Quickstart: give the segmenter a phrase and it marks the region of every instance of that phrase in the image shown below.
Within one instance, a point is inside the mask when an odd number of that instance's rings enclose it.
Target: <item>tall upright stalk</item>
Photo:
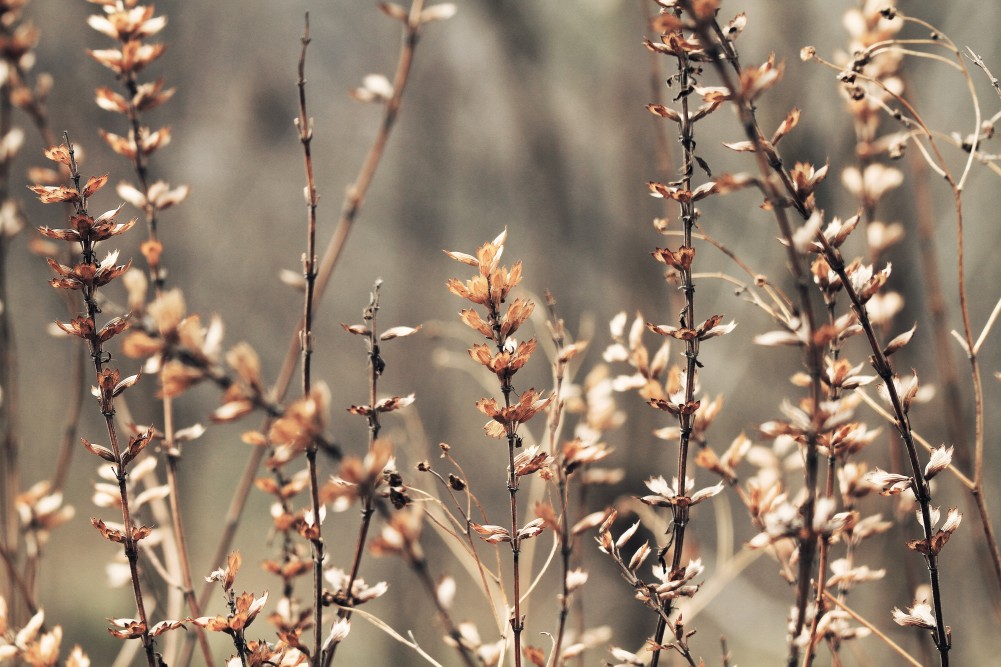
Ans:
[[[163,80],[152,83],[140,82],[139,72],[163,53],[162,44],[147,44],[144,40],[157,34],[165,24],[165,17],[154,17],[152,6],[130,9],[120,5],[108,14],[90,17],[89,25],[115,41],[120,53],[144,53],[149,55],[110,61],[101,58],[102,51],[90,51],[92,56],[115,73],[124,95],[107,88],[99,88],[96,93],[97,104],[103,108],[124,116],[127,128],[126,139],[102,130],[102,135],[113,151],[130,161],[138,186],[125,185],[120,189],[133,205],[143,212],[147,237],[140,247],[146,262],[148,279],[153,289],[153,297],[159,301],[165,295],[167,273],[162,260],[164,248],[158,230],[158,212],[183,200],[188,192],[185,186],[169,192],[165,183],[151,184],[149,164],[152,155],[169,141],[169,129],[164,127],[152,132],[144,123],[143,113],[152,110],[170,99],[174,90],[163,90]],[[170,567],[180,579],[180,596],[173,592],[169,613],[178,613],[183,605],[193,617],[201,617],[201,608],[195,595],[180,500],[178,468],[182,455],[181,443],[175,438],[176,427],[174,417],[173,396],[165,390],[161,397],[162,439],[160,451],[165,464],[171,531],[167,546]],[[215,665],[204,629],[197,625],[195,631],[206,666]],[[182,647],[178,663],[183,667],[190,663],[192,644],[187,641]],[[161,387],[165,386],[166,363],[161,363],[159,371]],[[174,332],[158,331],[159,335],[166,339]]]
[[[64,266],[51,259],[48,264],[58,276],[49,282],[56,288],[81,291],[86,313],[67,324],[59,323],[62,329],[85,340],[94,366],[101,414],[104,418],[111,449],[83,441],[91,453],[113,464],[118,487],[124,529],[120,531],[107,527],[100,521],[93,519],[94,524],[108,540],[122,544],[128,560],[138,619],[120,630],[112,629],[112,634],[124,639],[141,638],[149,667],[157,667],[162,663],[156,653],[147,618],[140,580],[138,542],[149,534],[150,529],[144,526],[135,526],[129,503],[126,466],[145,448],[152,436],[152,430],[132,438],[123,449],[116,428],[114,398],[136,383],[138,376],[120,379],[119,370],[106,367],[111,357],[104,349],[104,343],[125,329],[128,324],[121,318],[114,318],[102,327],[97,326],[98,305],[97,292],[100,287],[119,277],[129,265],[114,265],[118,253],[110,253],[105,260],[98,262],[95,247],[98,242],[122,233],[131,227],[135,220],[120,225],[114,221],[115,210],[95,219],[87,211],[87,200],[107,182],[107,176],[90,178],[82,189],[74,148],[65,134],[65,144],[46,150],[47,157],[68,167],[73,187],[56,187],[36,186],[32,188],[43,203],[68,202],[73,204],[72,229],[42,229],[43,234],[56,239],[80,244],[82,261],[74,266]]]
[[[690,112],[688,91],[692,88],[692,69],[687,53],[683,48],[676,51],[677,65],[677,82],[682,94],[680,101],[679,138],[682,151],[681,180],[680,189],[691,193],[695,161],[694,123]],[[686,483],[688,472],[689,447],[695,410],[681,409],[676,415],[679,426],[679,448],[677,462],[677,494],[682,497],[686,496]],[[681,568],[686,529],[689,521],[689,507],[685,505],[672,506],[673,520],[670,539],[668,545],[672,550],[670,572],[677,572]],[[697,326],[695,316],[695,286],[693,281],[691,260],[680,264],[680,287],[684,300],[680,328],[694,330]],[[685,369],[684,406],[695,405],[696,374],[698,366],[698,337],[689,337],[685,342]],[[681,252],[687,249],[694,257],[692,232],[696,222],[695,206],[691,198],[684,198],[679,203],[679,218],[683,227],[684,240]],[[657,667],[673,600],[667,603],[666,614],[659,616],[654,638],[654,646],[651,667]]]
[[[313,306],[316,278],[316,252],[315,248],[318,198],[313,175],[311,144],[313,133],[313,119],[307,114],[305,66],[306,51],[310,42],[309,31],[309,17],[306,13],[298,69],[299,115],[295,120],[303,150],[306,185],[307,232],[306,250],[303,256],[303,275],[305,287],[302,322],[300,334],[302,383],[301,388],[303,397],[308,397],[312,389],[311,364],[313,349]],[[323,562],[324,544],[322,538],[321,513],[316,456],[319,444],[314,440],[308,444],[306,449],[311,507],[315,530],[311,538],[313,562],[313,593],[314,642],[312,656],[320,661],[323,625]]]

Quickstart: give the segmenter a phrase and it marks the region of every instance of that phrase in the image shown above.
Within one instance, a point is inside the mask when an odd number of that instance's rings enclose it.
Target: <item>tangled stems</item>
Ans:
[[[367,333],[369,377],[369,405],[372,409],[368,410],[366,415],[368,423],[368,451],[372,455],[381,427],[378,410],[376,409],[378,380],[385,368],[385,362],[381,356],[377,323],[377,315],[379,308],[381,280],[376,280],[370,296],[370,302],[363,312],[363,318]],[[352,591],[359,572],[372,519],[375,509],[375,484],[363,484],[361,490],[361,522],[347,583],[344,588],[346,592],[346,601],[338,613],[339,618],[350,619],[351,615],[350,607],[354,602]],[[326,666],[331,664],[340,642],[333,644],[322,657],[322,665]]]
[[[726,40],[720,38],[718,46],[713,37],[721,34],[713,19],[696,22],[696,30],[709,52],[710,58],[734,99],[747,137],[752,143],[761,174],[763,187],[774,211],[787,246],[790,267],[794,275],[802,309],[808,319],[807,352],[814,411],[820,400],[820,349],[812,337],[816,327],[813,316],[807,278],[792,240],[791,230],[783,206],[787,202],[806,218],[812,211],[812,198],[796,188],[773,147],[766,151],[748,98],[742,86],[733,80],[724,62],[729,61],[739,75],[740,69],[732,48]],[[941,611],[941,594],[938,577],[937,548],[933,543],[929,487],[921,468],[905,407],[893,382],[894,374],[865,310],[864,303],[850,282],[844,262],[822,233],[818,232],[815,239],[823,248],[827,261],[840,278],[871,347],[873,366],[886,385],[895,417],[896,426],[905,445],[913,472],[912,485],[920,506],[925,539],[922,548],[929,571],[936,622],[934,634],[942,665],[947,666],[950,641]],[[793,638],[798,637],[804,627],[814,553],[816,548],[816,535],[811,535],[809,539],[800,539],[797,615]],[[812,526],[817,482],[817,435],[815,422],[809,433],[806,453],[807,499],[801,507],[805,525]],[[792,640],[788,664],[792,667],[798,662],[798,646]],[[785,200],[774,180],[776,176],[789,198]],[[959,212],[958,189],[954,187]]]
[[[926,22],[905,15],[895,10],[884,10],[886,16],[892,15],[932,31],[938,38],[934,42],[955,56],[957,63],[953,65],[963,75],[976,116],[976,125],[963,174],[958,180],[948,168],[935,140],[937,134],[930,129],[916,109],[908,100],[879,81],[860,72],[852,71],[848,78],[839,78],[848,84],[852,78],[876,86],[890,99],[894,100],[905,112],[892,108],[886,102],[876,99],[881,109],[907,129],[927,166],[946,181],[951,189],[956,225],[956,271],[960,313],[963,323],[961,342],[971,367],[971,378],[974,395],[975,423],[975,444],[972,483],[967,485],[980,516],[980,523],[989,551],[992,566],[997,583],[1001,586],[1001,554],[983,495],[984,437],[984,414],[982,381],[979,363],[979,349],[991,324],[988,324],[978,339],[974,341],[969,312],[965,276],[965,240],[962,195],[965,179],[968,174],[980,140],[980,113],[978,99],[962,53],[950,39]],[[994,80],[980,57],[970,51],[970,59]],[[840,68],[812,54],[813,59],[839,72]],[[937,305],[933,291],[930,307],[934,317]],[[927,149],[919,140],[922,136],[928,141]],[[923,254],[928,244],[921,244]]]

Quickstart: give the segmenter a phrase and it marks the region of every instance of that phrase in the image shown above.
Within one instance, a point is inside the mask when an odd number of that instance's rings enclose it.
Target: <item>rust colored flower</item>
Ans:
[[[267,591],[259,598],[250,593],[245,592],[234,599],[234,612],[227,616],[203,617],[191,619],[194,624],[212,631],[234,635],[241,632],[252,624],[266,603],[268,598]]]
[[[242,563],[242,558],[239,551],[234,551],[228,556],[226,567],[215,570],[206,579],[207,582],[221,582],[224,590],[229,591],[231,590],[237,574]]]
[[[59,276],[48,281],[53,287],[71,290],[80,290],[85,288],[91,290],[104,286],[122,275],[131,265],[131,259],[124,265],[117,265],[118,250],[109,253],[99,264],[81,263],[71,267],[60,264],[54,260],[48,259],[49,267]]]
[[[493,420],[484,427],[490,437],[500,438],[514,433],[517,429],[518,425],[527,421],[546,408],[553,399],[553,396],[544,397],[533,389],[528,389],[522,394],[517,403],[506,407],[500,405],[496,399],[491,398],[478,401],[476,405],[478,409]]]
[[[291,460],[294,456],[312,446],[323,436],[328,421],[330,394],[325,384],[317,383],[307,395],[295,401],[287,407],[283,415],[273,422],[268,433],[268,440],[276,446],[273,462],[280,464]]]
[[[548,478],[551,474],[549,467],[554,461],[553,456],[545,452],[539,451],[539,445],[533,445],[517,455],[514,460],[515,470],[515,474],[519,477],[529,475],[536,472],[541,472],[544,478]]]

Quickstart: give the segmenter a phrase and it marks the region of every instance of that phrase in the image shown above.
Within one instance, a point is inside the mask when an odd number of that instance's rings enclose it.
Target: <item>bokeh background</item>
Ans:
[[[637,0],[472,0],[459,2],[455,18],[424,30],[400,120],[316,323],[315,375],[333,390],[333,435],[348,453],[364,451],[365,423],[342,409],[367,397],[363,342],[344,333],[338,323],[358,322],[374,279],[383,278],[382,325],[423,323],[422,334],[386,346],[385,391],[418,396],[408,418],[386,419],[386,433],[396,441],[401,468],[415,484],[414,464],[448,441],[489,507],[505,499],[503,446],[483,436],[474,401],[484,394],[483,378],[464,353],[474,338],[456,322],[459,301],[444,289],[446,279],[466,271],[441,253],[442,248],[466,252],[508,228],[506,259],[525,261],[525,291],[551,290],[570,329],[593,338],[581,374],[599,362],[613,314],[642,310],[651,321],[674,322],[669,290],[649,252],[665,242],[650,225],[663,206],[647,195],[646,181],[665,178],[656,165],[654,119],[642,108],[653,98],[643,5]],[[301,308],[299,295],[277,279],[281,269],[299,270],[304,239],[302,155],[292,120],[297,111],[295,71],[304,11],[310,11],[312,37],[307,70],[322,248],[331,234],[343,196],[378,128],[380,108],[352,100],[347,92],[369,73],[393,74],[401,31],[368,1],[323,2],[275,1],[186,2],[162,0],[156,10],[169,16],[167,54],[148,72],[178,89],[174,99],[151,115],[151,123],[170,124],[174,139],[151,163],[153,177],[192,187],[187,202],[161,216],[168,284],[184,289],[190,311],[224,319],[227,344],[246,340],[260,353],[266,378],[274,378]],[[749,26],[738,42],[745,63],[759,63],[772,51],[787,64],[784,81],[758,104],[763,128],[775,127],[793,105],[803,110],[802,124],[783,142],[786,159],[831,164],[831,175],[817,198],[829,214],[851,215],[856,205],[840,183],[840,171],[853,162],[853,130],[832,72],[797,56],[807,43],[829,57],[848,44],[840,15],[855,3],[744,0],[724,3],[724,17],[746,10]],[[50,476],[64,416],[71,342],[45,334],[51,320],[65,316],[43,260],[28,251],[28,229],[4,260],[11,287],[5,307],[16,337],[19,382],[16,396],[25,485]],[[105,617],[131,615],[130,592],[106,587],[104,569],[114,550],[89,527],[88,517],[108,514],[89,503],[96,467],[81,449],[66,494],[78,517],[55,533],[46,548],[39,595],[50,622],[63,624],[66,646],[80,642],[98,665],[110,664],[118,646],[105,630]],[[776,415],[800,359],[794,351],[756,348],[750,338],[773,327],[723,282],[698,282],[697,311],[737,319],[737,331],[703,348],[703,389],[726,397],[726,408],[711,433],[718,448]],[[27,10],[42,33],[36,70],[52,73],[51,122],[85,149],[85,173],[111,173],[112,183],[131,176],[129,166],[103,146],[97,128],[124,134],[121,118],[96,109],[93,88],[114,83],[110,73],[85,55],[85,48],[106,48],[106,39],[85,26],[93,4],[37,0]],[[710,665],[720,662],[719,635],[725,635],[736,665],[774,665],[785,655],[785,619],[793,598],[771,559],[761,557],[720,591],[688,623],[699,631],[691,643]],[[248,452],[238,435],[258,422],[253,418],[238,425],[215,427],[185,450],[180,476],[195,574],[207,576],[219,526]],[[943,564],[947,621],[953,626],[956,665],[991,664],[1001,647],[992,605],[998,594],[972,560],[979,533],[969,520],[949,544]],[[789,282],[774,223],[751,192],[707,202],[701,222],[755,269],[781,284]],[[967,186],[968,265],[972,321],[979,331],[998,296],[997,176],[978,167]],[[619,396],[630,420],[608,439],[627,478],[620,486],[590,495],[595,510],[626,496],[645,494],[644,478],[673,471],[676,448],[650,436],[664,419],[632,395]],[[585,589],[587,625],[611,625],[616,645],[637,650],[655,623],[587,537],[581,541],[592,578]],[[430,608],[401,562],[366,559],[361,572],[367,581],[389,580],[390,593],[365,608],[402,632],[408,630],[444,665],[456,659],[438,640]],[[858,588],[852,605],[918,655],[916,635],[892,624],[889,609],[911,603],[901,575],[905,559],[922,568],[896,537],[863,547],[863,562],[892,571],[887,582]],[[960,0],[951,3],[901,2],[901,9],[927,19],[1001,71],[996,31],[1001,11],[995,4]],[[940,64],[915,60],[908,71],[928,125],[966,135],[974,126],[962,79]],[[928,319],[913,224],[915,195],[905,187],[890,195],[882,214],[909,227],[909,237],[893,251],[892,287],[908,299],[898,329]],[[246,563],[237,588],[277,593],[279,583],[254,566],[271,553],[267,497],[253,493],[237,538]],[[419,664],[418,658],[358,619],[338,658],[351,665]],[[743,138],[731,110],[725,109],[699,128],[699,148],[715,172],[752,171],[753,161],[719,146]],[[955,296],[955,234],[949,190],[931,182],[938,232],[934,245],[947,282],[950,326],[961,327]],[[997,399],[997,331],[984,348],[990,509],[1000,517]],[[456,618],[476,620],[487,641],[495,638],[476,588],[428,534],[434,572],[455,574],[459,585]],[[555,568],[531,600],[527,641],[547,647],[556,625]],[[692,528],[712,579],[725,512],[699,506]],[[201,386],[178,401],[180,426],[205,421],[219,400],[216,389]],[[328,519],[332,561],[346,567],[358,520],[353,512]],[[934,379],[930,329],[919,324],[917,337],[895,362]],[[942,401],[918,409],[914,425],[934,443],[944,439]],[[892,664],[895,659],[872,637],[845,653],[856,664]],[[517,377],[521,387],[550,385],[542,355]],[[31,202],[23,196],[30,224],[58,226],[57,211]],[[737,272],[724,256],[700,249],[700,270]],[[735,551],[754,534],[734,499]],[[24,120],[28,138],[20,169],[42,162],[39,143]],[[1000,106],[986,78],[975,76],[986,116]],[[941,481],[942,504],[966,506],[957,483]],[[85,409],[80,434],[101,440],[97,411]],[[156,402],[131,399],[139,421],[157,421]],[[123,257],[136,256],[141,232],[122,239]],[[97,209],[118,205],[109,187]],[[962,378],[968,376],[957,346],[954,356]],[[263,620],[249,634],[271,635]],[[893,513],[876,499],[867,508]],[[586,664],[609,657],[595,650]]]

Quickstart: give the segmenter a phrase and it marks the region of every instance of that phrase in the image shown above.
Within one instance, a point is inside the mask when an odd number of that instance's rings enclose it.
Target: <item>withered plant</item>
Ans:
[[[346,249],[370,192],[391,199],[449,180],[422,162],[443,148],[436,130],[468,124],[489,141],[505,123],[475,116],[433,87],[434,124],[415,119],[401,177],[392,188],[373,192],[427,26],[457,13],[453,4],[380,3],[377,10],[401,32],[393,74],[369,74],[348,94],[378,115],[366,154],[333,216],[321,205],[328,151],[347,161],[314,124],[316,86],[306,78],[322,26],[306,15],[297,58],[287,63],[287,95],[304,175],[305,232],[300,269],[279,274],[295,299],[266,299],[265,277],[240,285],[257,301],[245,320],[225,323],[209,314],[226,296],[209,287],[229,259],[181,272],[185,236],[216,239],[187,204],[188,186],[168,186],[161,150],[189,121],[166,104],[190,72],[167,50],[168,17],[141,0],[92,0],[87,24],[112,43],[86,52],[115,77],[95,90],[98,107],[113,114],[98,133],[128,168],[107,213],[91,213],[111,177],[82,175],[80,147],[53,134],[52,122],[73,126],[83,115],[49,105],[63,85],[35,68],[36,51],[66,26],[42,33],[29,21],[27,0],[0,0],[0,558],[0,665],[290,667],[404,663],[477,667],[637,666],[780,663],[790,666],[989,664],[1001,622],[1001,553],[991,515],[996,508],[991,372],[1001,378],[993,333],[1001,308],[994,286],[971,268],[992,221],[978,206],[984,179],[1001,176],[1001,156],[993,151],[1001,87],[981,33],[957,40],[889,0],[846,1],[843,47],[798,45],[800,61],[758,48],[778,29],[754,7],[718,0],[635,0],[627,12],[648,37],[618,55],[644,80],[624,132],[651,146],[645,179],[631,184],[629,198],[654,197],[645,265],[602,265],[600,250],[581,261],[576,251],[607,235],[582,221],[585,240],[563,240],[541,220],[503,219],[504,231],[471,252],[444,251],[470,274],[423,291],[421,281],[449,269],[424,246],[471,244],[494,219],[486,204],[459,230],[401,202],[399,225],[380,218],[353,258]],[[91,481],[95,529],[120,548],[106,558],[107,588],[128,587],[135,612],[112,612],[122,601],[91,584],[82,616],[104,608],[117,650],[61,645],[93,619],[49,616],[64,571],[93,582],[52,533],[76,521],[77,483]],[[41,332],[48,317],[8,309],[42,277],[11,268],[31,228],[39,231],[23,250],[45,256],[67,316],[48,327],[51,334],[81,339],[60,377],[36,377],[35,340],[14,341],[16,327]],[[517,30],[519,77],[543,55],[544,10],[512,6],[464,16],[445,55],[471,58],[492,40],[463,41],[470,29]],[[212,511],[195,470],[180,472],[186,443],[197,440],[232,473],[211,478],[212,490],[231,498],[211,536],[192,532]],[[303,220],[292,210],[267,221],[267,235],[233,233],[225,250],[260,265]],[[526,248],[524,262],[573,286],[584,271],[598,275],[610,292],[562,295],[559,288],[523,280],[522,261],[504,258],[510,232]],[[264,212],[261,182],[280,182],[280,167],[262,163],[240,173],[233,185]],[[21,147],[40,140],[50,165],[31,168],[27,184],[44,207],[19,204]],[[342,264],[336,298],[372,285],[357,321],[323,300]],[[567,188],[560,222],[594,197],[554,171],[539,182]],[[108,248],[142,220],[141,270]],[[840,94],[844,128],[820,114],[806,88]],[[52,386],[52,401],[19,401],[24,376]],[[50,410],[61,410],[62,434],[55,445],[35,436]],[[92,421],[105,433],[81,442],[100,465],[81,469],[72,455]],[[526,161],[545,169],[556,145],[531,137]],[[54,464],[40,476],[22,464],[29,443]],[[569,127],[576,109],[562,84],[551,91]],[[291,320],[287,342],[259,339],[280,317]],[[444,321],[448,292],[463,301],[458,322]],[[250,416],[261,420],[238,435],[223,426]],[[513,113],[520,123],[546,111],[542,103]],[[602,143],[588,140],[589,159],[603,164]],[[80,412],[90,385],[99,410]],[[16,127],[18,110],[39,139]],[[254,39],[295,41],[270,31]]]
[[[110,525],[99,519],[92,519],[93,525],[111,542],[121,544],[128,560],[138,617],[113,619],[112,634],[123,639],[140,638],[150,666],[161,664],[154,645],[154,637],[168,627],[161,624],[150,626],[147,616],[139,572],[139,542],[150,535],[151,527],[136,524],[130,511],[127,479],[128,467],[141,453],[153,438],[153,430],[149,429],[121,444],[115,420],[115,399],[139,381],[139,374],[122,378],[119,369],[107,366],[112,358],[105,345],[129,326],[125,318],[115,317],[99,325],[97,317],[101,310],[98,304],[99,290],[122,276],[132,263],[117,264],[119,253],[111,250],[101,261],[97,257],[97,244],[129,231],[136,221],[119,222],[116,217],[121,207],[110,210],[98,216],[90,216],[87,201],[107,183],[108,175],[90,177],[82,186],[74,149],[67,136],[66,143],[47,149],[46,157],[68,168],[72,184],[67,186],[32,186],[32,191],[46,204],[68,202],[74,207],[67,228],[40,227],[40,232],[46,237],[81,246],[81,262],[67,267],[50,258],[49,265],[57,276],[49,281],[54,288],[81,292],[85,312],[68,323],[56,322],[63,331],[85,341],[95,369],[99,409],[105,421],[110,447],[84,440],[84,445],[90,453],[112,464],[119,490],[122,523],[118,526]]]

